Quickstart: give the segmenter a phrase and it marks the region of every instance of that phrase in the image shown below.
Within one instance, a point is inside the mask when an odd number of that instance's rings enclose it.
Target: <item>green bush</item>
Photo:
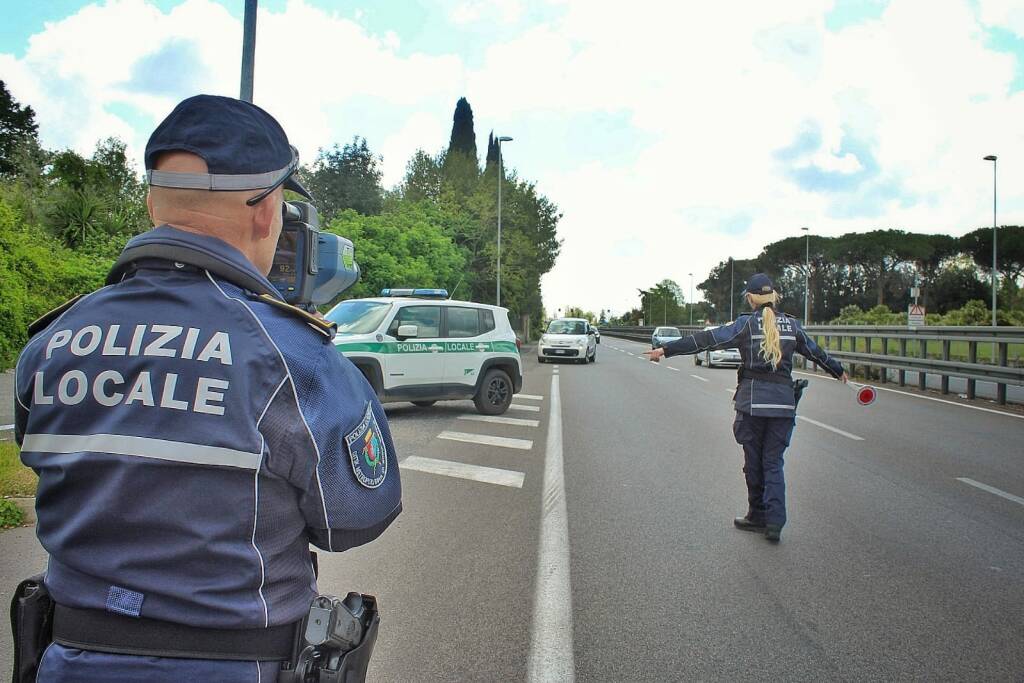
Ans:
[[[23,511],[12,501],[8,499],[0,499],[0,528],[9,528],[19,526],[22,524],[24,517]]]
[[[27,340],[27,327],[32,321],[75,295],[90,292],[102,285],[113,259],[68,249],[57,240],[39,228],[25,225],[17,211],[0,197],[0,301],[4,302],[0,308],[0,369],[11,367]]]

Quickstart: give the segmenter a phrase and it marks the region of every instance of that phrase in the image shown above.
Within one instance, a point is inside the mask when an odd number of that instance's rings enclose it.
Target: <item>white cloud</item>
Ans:
[[[320,11],[310,1],[291,0],[283,12],[260,11],[255,100],[279,118],[307,161],[320,147],[349,139],[396,110],[411,112],[378,129],[370,143],[384,158],[385,183],[397,183],[414,148],[436,151],[446,143],[454,101],[465,94],[477,113],[477,132],[510,131],[517,137],[514,163],[564,211],[562,257],[544,282],[548,307],[572,304],[621,311],[636,304],[636,289],[670,276],[689,294],[689,272],[698,283],[720,259],[754,257],[763,245],[810,225],[817,235],[886,227],[961,233],[990,220],[991,173],[981,156],[1000,154],[1001,222],[1022,224],[1024,173],[1024,92],[1008,94],[1017,68],[1014,55],[989,49],[986,29],[997,25],[1024,36],[1022,6],[1015,0],[891,1],[881,17],[832,33],[824,25],[825,4],[815,0],[774,3],[641,3],[569,2],[548,6],[549,21],[525,23],[525,5],[517,0],[464,0],[448,16],[454,25],[512,37],[493,40],[482,55],[460,55],[457,39],[440,54],[402,54],[403,36],[390,30],[378,35],[341,13]],[[131,141],[137,159],[147,134],[116,115],[118,102],[158,121],[189,88],[230,95],[237,94],[241,24],[214,0],[188,0],[165,15],[142,0],[108,0],[48,26],[32,39],[23,58],[0,54],[0,70],[17,98],[36,108],[45,144],[90,152],[97,139],[114,133]],[[579,128],[608,114],[629,124],[636,140],[598,160],[573,160],[568,145],[560,155],[531,142],[550,134],[535,121],[556,121]],[[192,67],[159,77],[161,65],[188,59]],[[788,160],[779,156],[809,131],[813,133]]]
[[[982,22],[991,26],[998,26],[1011,31],[1024,38],[1024,7],[1019,0],[979,0],[980,16]]]

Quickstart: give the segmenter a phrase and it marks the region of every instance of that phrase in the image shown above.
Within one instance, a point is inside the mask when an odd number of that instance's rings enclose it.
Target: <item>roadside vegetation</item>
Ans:
[[[366,139],[355,134],[349,143],[328,145],[299,172],[316,199],[322,228],[353,239],[363,279],[340,299],[374,295],[383,287],[447,288],[457,298],[486,302],[495,301],[498,158],[492,135],[482,165],[478,156],[472,109],[464,98],[456,104],[450,143],[438,152],[417,151],[409,161],[404,179],[392,189],[382,187],[381,157],[373,153]],[[124,142],[112,137],[98,142],[92,156],[85,157],[72,150],[47,150],[41,147],[33,109],[14,100],[0,80],[0,288],[0,370],[11,367],[25,342],[28,323],[70,298],[102,286],[107,271],[129,238],[152,228],[145,205],[146,188]],[[536,330],[544,319],[539,279],[552,268],[560,250],[557,228],[561,215],[556,205],[539,191],[535,184],[506,169],[502,186],[502,301],[517,329],[525,316]]]

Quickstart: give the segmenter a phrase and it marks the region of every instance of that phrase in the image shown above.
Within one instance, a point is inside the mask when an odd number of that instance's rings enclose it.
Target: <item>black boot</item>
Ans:
[[[764,525],[764,530],[765,536],[768,541],[776,543],[780,541],[781,535],[781,526],[775,525]]]
[[[754,519],[752,520],[749,515],[747,516],[734,518],[734,526],[739,529],[747,531],[759,532],[764,532],[765,528],[765,523]]]

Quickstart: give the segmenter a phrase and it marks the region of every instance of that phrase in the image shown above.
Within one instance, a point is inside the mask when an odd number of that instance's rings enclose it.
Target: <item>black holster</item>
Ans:
[[[361,598],[366,609],[365,628],[361,639],[355,647],[344,652],[328,647],[310,645],[302,636],[297,637],[295,650],[290,662],[283,667],[278,678],[279,683],[364,683],[373,649],[378,635],[380,618],[375,597],[363,594]]]
[[[13,683],[35,683],[42,656],[52,640],[54,604],[44,584],[44,576],[40,574],[26,579],[19,584],[12,599],[10,613],[14,647]]]

